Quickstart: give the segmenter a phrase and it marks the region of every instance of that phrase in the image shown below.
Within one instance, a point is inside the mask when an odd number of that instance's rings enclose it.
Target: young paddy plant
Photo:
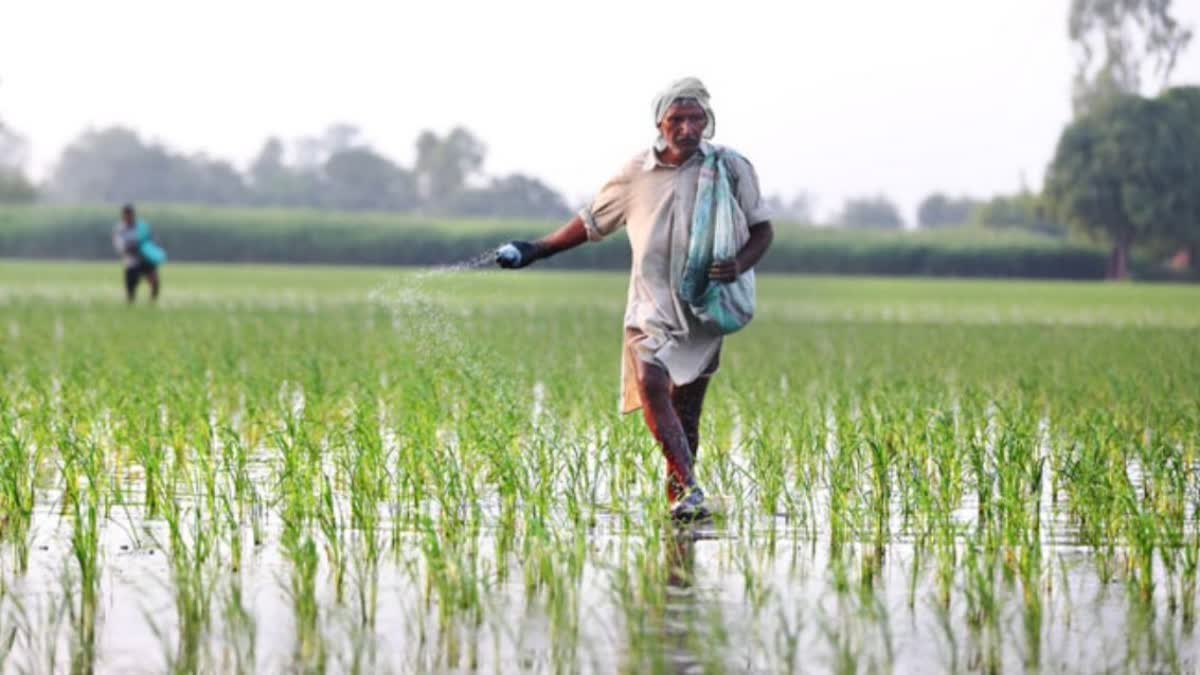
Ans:
[[[476,641],[462,637],[476,635],[483,625],[484,598],[488,595],[491,572],[480,554],[479,541],[475,534],[461,528],[444,528],[432,518],[426,518],[421,528],[420,538],[423,566],[426,609],[436,616],[439,645],[446,664],[453,667],[465,656],[469,663],[475,663],[479,655],[474,650]],[[463,650],[463,642],[467,642],[467,652]]]
[[[1181,600],[1181,614],[1183,630],[1186,635],[1194,635],[1196,621],[1197,579],[1197,570],[1200,565],[1200,528],[1193,526],[1185,536],[1180,550],[1181,565],[1179,585],[1179,593]]]
[[[1179,427],[1176,417],[1166,418],[1157,410],[1148,413],[1145,420],[1147,427],[1142,440],[1136,449],[1142,471],[1142,487],[1134,495],[1135,502],[1126,505],[1134,511],[1129,515],[1134,531],[1132,538],[1135,542],[1149,538],[1150,542],[1134,546],[1140,575],[1144,576],[1149,570],[1152,585],[1142,591],[1152,594],[1155,569],[1153,557],[1156,552],[1166,593],[1166,608],[1172,617],[1178,612],[1181,602],[1181,591],[1186,594],[1178,580],[1186,563],[1186,541],[1189,529],[1195,529],[1195,523],[1189,524],[1187,515],[1189,494],[1194,492],[1195,472],[1190,470],[1181,439],[1173,438],[1171,430]]]
[[[106,490],[108,474],[105,449],[98,445],[90,429],[92,407],[85,395],[79,393],[73,380],[68,380],[68,385],[57,394],[65,400],[64,410],[48,432],[48,446],[56,449],[61,483],[60,513],[71,520],[70,550],[79,586],[77,601],[68,604],[73,633],[71,654],[72,670],[78,672],[91,670],[96,661],[96,640],[101,608],[100,587],[103,564],[100,540],[102,525],[107,515]]]
[[[235,568],[240,567],[241,559],[240,535],[244,524],[249,522],[254,532],[254,542],[261,542],[264,538],[261,519],[254,517],[260,498],[258,488],[250,473],[250,453],[240,433],[231,426],[226,426],[221,429],[222,438],[222,456],[217,473],[224,475],[219,479],[222,486],[218,491],[218,498],[228,526],[231,539],[240,542],[236,545],[231,544],[231,550],[238,555],[233,561]]]
[[[213,600],[217,584],[215,555],[219,555],[219,527],[202,513],[203,507],[173,501],[163,510],[168,530],[170,571],[177,626],[176,648],[168,662],[169,669],[178,673],[194,673],[206,668],[205,657],[209,647]]]
[[[972,639],[976,657],[971,665],[973,669],[991,673],[1001,673],[1003,638],[1001,613],[1003,609],[1002,588],[998,582],[1000,575],[998,560],[989,554],[973,539],[967,539],[963,559],[967,630]]]
[[[346,450],[350,515],[350,524],[354,538],[350,548],[351,566],[357,598],[358,615],[361,625],[368,629],[374,629],[378,602],[378,572],[383,551],[381,537],[382,524],[380,514],[389,494],[388,460],[378,422],[378,411],[369,403],[355,407],[349,446]],[[374,401],[374,397],[366,397],[365,401]]]
[[[831,550],[831,558],[840,559],[841,548],[856,541],[860,532],[863,505],[861,499],[860,472],[865,463],[864,448],[867,443],[863,433],[861,411],[858,400],[842,396],[833,407],[826,411],[828,433],[825,450],[828,489],[829,546]],[[839,591],[846,587],[843,582],[838,582]]]
[[[320,624],[320,609],[317,592],[318,586],[319,556],[317,546],[311,534],[294,524],[285,523],[282,543],[291,566],[289,591],[296,626],[295,647],[293,658],[293,668],[300,672],[322,673],[326,668],[327,651]]]
[[[256,640],[256,621],[246,595],[244,563],[244,549],[245,531],[238,510],[230,500],[230,496],[227,492],[221,498],[222,508],[214,525],[218,531],[213,566],[219,566],[222,551],[219,539],[221,532],[228,538],[225,548],[229,561],[229,569],[222,584],[217,587],[222,589],[220,615],[224,630],[223,639],[227,649],[227,658],[217,666],[226,672],[249,673],[255,670]]]
[[[142,471],[141,480],[143,484],[143,506],[146,518],[152,519],[161,518],[164,501],[170,500],[166,486],[172,479],[165,473],[168,465],[163,442],[166,435],[161,416],[156,408],[146,409],[143,401],[125,408],[126,422],[118,438],[121,445],[132,449],[133,457],[139,464]]]
[[[72,619],[73,641],[71,656],[71,670],[78,673],[91,672],[96,661],[96,639],[100,613],[100,586],[102,570],[100,539],[100,524],[103,508],[93,483],[89,481],[85,487],[71,493],[70,503],[73,519],[73,526],[70,543],[78,581],[78,601],[66,604]],[[69,481],[75,479],[73,475],[65,473],[63,478]]]
[[[322,476],[321,489],[316,516],[316,521],[322,535],[326,560],[329,565],[332,576],[336,603],[343,603],[346,584],[346,576],[349,564],[344,533],[344,524],[339,516],[339,511],[331,479],[327,476]]]
[[[35,490],[42,454],[39,446],[32,440],[26,425],[21,419],[15,402],[0,392],[0,547],[7,543],[13,547],[16,571],[23,574],[28,568],[31,520],[35,504]]]
[[[311,528],[311,522],[319,508],[313,489],[316,467],[299,444],[286,442],[281,445],[284,466],[280,489],[281,510],[280,515],[282,526],[280,545],[290,565],[288,591],[295,620],[296,631],[293,666],[296,670],[306,672],[320,672],[324,670],[327,656],[320,625],[320,607],[318,603],[318,574],[320,567],[318,547]]]

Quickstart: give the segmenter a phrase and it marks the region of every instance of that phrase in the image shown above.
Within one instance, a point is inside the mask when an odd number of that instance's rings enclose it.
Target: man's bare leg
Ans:
[[[673,406],[682,426],[690,452],[690,466],[693,470],[698,458],[699,440],[699,429],[704,400],[710,380],[710,376],[705,375],[688,384],[679,386],[672,386],[670,395]],[[668,495],[673,501],[678,495],[672,492],[673,486],[668,481]]]
[[[151,300],[156,301],[158,297],[160,289],[160,280],[157,271],[148,272],[146,276],[150,286],[151,292]]]
[[[123,281],[125,289],[127,304],[132,304],[135,300],[136,295],[137,279],[132,273],[130,269],[125,269],[123,272]]]
[[[672,383],[666,370],[656,365],[640,361],[637,365],[638,383],[642,401],[642,410],[648,427],[658,443],[667,462],[668,474],[668,498],[673,502],[695,484],[692,470],[693,456],[684,427],[672,400]]]

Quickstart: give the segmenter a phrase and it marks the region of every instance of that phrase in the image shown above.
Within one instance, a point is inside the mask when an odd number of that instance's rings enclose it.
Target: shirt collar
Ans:
[[[658,158],[658,153],[660,142],[652,146],[647,153],[641,169],[647,172],[659,167],[670,168],[679,168],[664,163]],[[716,150],[711,143],[702,140],[699,147],[699,153],[701,157],[706,157]]]

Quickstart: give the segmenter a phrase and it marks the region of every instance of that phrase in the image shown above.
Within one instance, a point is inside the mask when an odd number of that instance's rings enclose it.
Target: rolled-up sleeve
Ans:
[[[585,226],[589,240],[599,241],[621,228],[625,223],[631,184],[636,169],[635,162],[630,162],[603,186],[591,203],[580,210],[579,215]]]
[[[762,196],[756,171],[751,163],[743,157],[737,156],[728,164],[736,174],[736,195],[739,206],[745,216],[747,225],[751,226],[768,221],[772,215],[771,211]]]

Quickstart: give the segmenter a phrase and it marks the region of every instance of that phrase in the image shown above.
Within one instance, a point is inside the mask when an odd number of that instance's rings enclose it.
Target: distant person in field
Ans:
[[[133,205],[127,204],[121,209],[121,219],[113,229],[113,244],[124,265],[124,279],[127,301],[132,304],[135,300],[137,287],[144,276],[148,282],[151,290],[151,300],[157,300],[161,288],[159,268],[166,260],[165,251],[153,241],[148,223],[138,218]]]
[[[512,241],[497,250],[497,263],[504,268],[519,268],[590,241],[598,241],[625,226],[631,246],[632,266],[624,324],[621,409],[624,414],[642,409],[647,426],[660,446],[668,466],[666,491],[674,518],[697,519],[711,515],[695,473],[702,406],[710,380],[718,368],[723,333],[701,319],[681,294],[686,279],[704,284],[732,284],[759,262],[774,237],[755,171],[747,160],[731,150],[708,143],[716,128],[708,90],[695,77],[677,81],[658,96],[653,106],[658,138],[654,146],[635,155],[602,188],[596,198],[566,225],[536,242]],[[722,196],[742,241],[734,257],[711,260],[711,267],[694,269],[687,264],[691,234]],[[698,189],[703,196],[716,195],[713,201],[697,200]]]

